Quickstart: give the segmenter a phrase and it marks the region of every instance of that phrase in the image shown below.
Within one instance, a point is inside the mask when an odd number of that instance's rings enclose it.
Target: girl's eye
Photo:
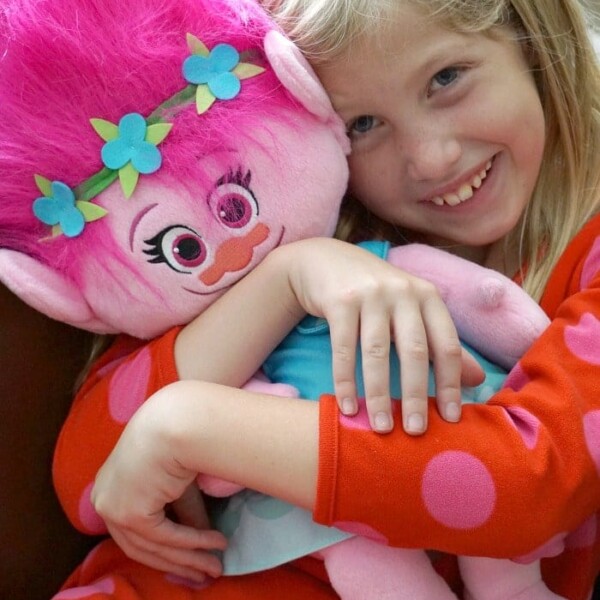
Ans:
[[[448,67],[443,69],[434,75],[431,81],[430,87],[430,91],[436,91],[436,89],[445,88],[451,84],[459,77],[460,73],[460,69],[457,67]]]
[[[198,267],[206,261],[208,254],[206,246],[200,235],[188,227],[181,225],[177,225],[166,228],[153,238],[144,242],[151,247],[143,252],[152,257],[149,263],[165,263],[174,270],[183,273],[189,273],[191,269]]]
[[[258,205],[255,197],[249,186],[251,177],[249,172],[244,177],[239,169],[236,173],[231,172],[226,176],[218,181],[209,201],[218,220],[225,226],[232,229],[240,229],[246,226],[258,213]]]
[[[354,135],[359,135],[367,133],[377,126],[379,122],[374,116],[370,115],[361,115],[350,123],[347,130],[349,135],[352,137]]]

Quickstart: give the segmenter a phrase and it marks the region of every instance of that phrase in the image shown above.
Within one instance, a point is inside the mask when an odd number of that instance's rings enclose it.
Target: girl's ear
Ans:
[[[106,326],[96,318],[80,290],[70,281],[52,269],[29,256],[19,252],[0,248],[0,281],[22,300],[38,311],[52,318],[76,327],[96,332],[107,332]]]
[[[267,33],[264,41],[265,53],[277,77],[288,91],[310,112],[325,122],[329,121],[335,113],[328,97],[312,68],[296,46],[279,32],[273,30]]]

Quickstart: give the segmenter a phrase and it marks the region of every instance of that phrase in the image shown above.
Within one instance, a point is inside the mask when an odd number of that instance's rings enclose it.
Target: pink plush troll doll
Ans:
[[[0,10],[0,183],[0,280],[33,307],[58,320],[96,332],[122,332],[147,339],[190,320],[281,243],[333,232],[347,177],[345,134],[322,89],[297,51],[279,33],[255,3],[242,0],[6,0]]]

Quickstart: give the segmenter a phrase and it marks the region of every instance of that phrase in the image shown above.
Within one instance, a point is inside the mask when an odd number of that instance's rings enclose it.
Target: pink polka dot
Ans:
[[[516,428],[522,439],[526,447],[530,450],[534,449],[537,443],[540,426],[540,421],[528,411],[520,407],[509,407],[504,409],[507,418],[512,425]]]
[[[533,551],[520,557],[513,559],[516,562],[523,564],[528,564],[541,558],[554,557],[559,555],[564,551],[566,534],[564,533],[559,533],[541,546]]]
[[[99,377],[103,377],[115,369],[120,364],[126,359],[126,355],[115,359],[109,362],[102,367],[97,371]]]
[[[522,367],[520,362],[515,365],[515,366],[510,372],[507,377],[504,383],[503,387],[511,389],[514,391],[518,391],[524,387],[530,380],[528,376]]]
[[[583,419],[584,435],[587,447],[600,475],[600,410],[587,412]]]
[[[572,549],[577,549],[589,547],[595,543],[597,534],[597,515],[593,515],[585,521],[582,525],[573,532],[567,536],[565,544],[566,547]]]
[[[366,404],[364,399],[359,399],[358,404],[358,412],[356,415],[348,417],[340,413],[340,424],[347,429],[367,431],[371,430],[371,429],[366,408]]]
[[[576,326],[569,326],[565,328],[565,342],[570,351],[578,358],[595,366],[600,366],[600,354],[598,340],[600,337],[600,321],[592,313],[584,313]]]
[[[593,278],[600,270],[600,237],[595,240],[595,241],[590,252],[587,257],[582,271],[581,282],[581,288],[587,287]]]
[[[90,483],[85,489],[79,502],[79,507],[78,511],[80,520],[82,524],[90,534],[96,535],[106,533],[106,527],[103,521],[93,507],[91,500],[91,492],[93,487],[93,483]]]
[[[210,586],[214,582],[213,578],[207,576],[206,580],[204,582],[200,583],[172,574],[166,574],[165,578],[168,582],[172,584],[189,588],[193,590],[201,590],[206,588]]]
[[[366,538],[370,539],[382,544],[389,545],[389,541],[387,537],[375,529],[365,524],[352,521],[337,521],[332,525],[343,531],[357,535]]]
[[[114,594],[115,590],[115,581],[110,577],[108,577],[88,586],[80,587],[62,591],[55,596],[54,595],[54,600],[72,600],[83,599],[99,593],[110,595]]]
[[[424,503],[432,517],[445,526],[456,529],[469,529],[483,525],[490,517],[494,509],[496,498],[495,486],[490,472],[479,459],[463,451],[447,451],[439,454],[430,461],[424,472],[421,491]]]
[[[129,421],[137,409],[146,400],[147,389],[151,368],[151,356],[148,348],[143,348],[132,361],[126,363],[118,368],[111,379],[109,393],[109,410],[113,419],[119,423],[123,424]]]

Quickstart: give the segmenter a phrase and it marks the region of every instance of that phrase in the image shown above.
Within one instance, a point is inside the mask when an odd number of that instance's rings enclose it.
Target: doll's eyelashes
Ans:
[[[250,190],[251,177],[252,177],[250,169],[244,175],[241,167],[239,167],[235,170],[230,168],[228,172],[217,180],[216,187],[218,187],[229,183],[236,184]]]
[[[153,264],[165,263],[172,269],[181,273],[191,273],[191,270],[203,264],[208,256],[208,251],[205,243],[199,234],[189,227],[181,225],[175,225],[164,229],[151,239],[143,241],[150,247],[142,252],[153,258],[147,261]]]
[[[250,170],[243,174],[239,167],[236,171],[231,170],[225,175],[219,179],[210,197],[209,202],[216,217],[223,226],[232,229],[240,229],[246,226],[252,219],[258,215],[258,203],[250,187],[251,177]]]

